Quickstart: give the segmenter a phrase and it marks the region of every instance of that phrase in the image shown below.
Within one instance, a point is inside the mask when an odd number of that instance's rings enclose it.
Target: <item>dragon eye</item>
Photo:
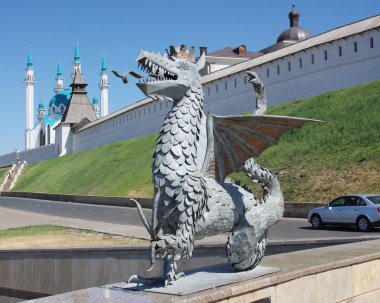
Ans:
[[[179,62],[178,67],[180,69],[184,70],[188,70],[189,68],[189,64],[188,64],[185,62]]]

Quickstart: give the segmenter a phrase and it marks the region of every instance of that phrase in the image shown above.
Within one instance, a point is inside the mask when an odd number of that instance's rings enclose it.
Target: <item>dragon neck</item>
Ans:
[[[200,122],[203,114],[202,110],[203,102],[203,91],[200,84],[198,87],[189,89],[181,100],[175,101],[172,108],[167,115],[165,119],[157,141],[155,157],[153,165],[153,174],[161,173],[167,176],[172,174],[176,174],[180,176],[185,172],[187,173],[190,167],[194,168],[196,163],[198,143],[200,130]],[[175,160],[176,164],[170,164]]]
[[[256,114],[263,114],[266,112],[267,108],[267,100],[264,86],[260,83],[260,85],[254,85],[254,89],[256,97]]]

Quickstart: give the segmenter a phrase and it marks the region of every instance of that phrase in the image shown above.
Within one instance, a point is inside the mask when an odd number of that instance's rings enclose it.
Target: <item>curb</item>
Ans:
[[[135,203],[131,201],[132,197],[108,196],[91,196],[67,194],[45,193],[21,192],[17,192],[1,191],[0,196],[7,197],[46,200],[61,202],[67,202],[87,204],[112,206],[129,207],[136,207]],[[303,202],[285,202],[285,208],[284,217],[301,218],[306,218],[308,209],[319,207],[324,205],[323,203]],[[151,198],[133,198],[140,203],[141,207],[151,209]]]

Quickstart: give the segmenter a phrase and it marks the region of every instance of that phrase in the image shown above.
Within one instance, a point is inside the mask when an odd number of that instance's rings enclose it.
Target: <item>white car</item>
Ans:
[[[314,229],[320,229],[326,225],[356,225],[360,231],[367,231],[376,226],[380,226],[380,195],[372,194],[353,194],[338,197],[333,200],[324,206],[312,209],[309,210],[307,216],[308,220]]]

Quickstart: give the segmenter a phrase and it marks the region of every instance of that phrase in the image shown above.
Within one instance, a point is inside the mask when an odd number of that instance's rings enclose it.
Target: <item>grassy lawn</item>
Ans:
[[[0,184],[5,180],[3,179],[7,176],[6,175],[10,169],[10,167],[6,167],[4,168],[0,168]]]
[[[154,134],[135,139],[111,144],[99,147],[91,150],[85,151],[39,163],[29,165],[22,174],[13,191],[49,192],[53,193],[116,196],[150,197],[153,193],[151,169],[152,157],[157,136],[158,135]]]
[[[283,136],[279,144],[266,150],[257,160],[261,164],[275,171],[279,176],[286,200],[291,201],[309,201],[322,202],[341,194],[360,192],[380,192],[380,81],[338,91],[333,91],[313,97],[280,104],[269,109],[268,114],[320,119],[326,123],[309,123],[301,129],[292,131]],[[153,192],[151,169],[152,158],[157,134],[116,143],[44,162],[30,165],[25,170],[13,191],[22,191],[124,196],[151,197]],[[239,172],[231,176],[252,188],[255,188],[251,181]]]
[[[106,246],[133,245],[144,245],[148,243],[148,241],[131,237],[117,236],[106,234],[98,233],[94,231],[86,230],[81,230],[58,226],[52,225],[39,225],[35,226],[29,226],[4,230],[0,230],[0,249],[21,248],[48,248],[71,247]]]
[[[325,201],[337,195],[349,193],[364,192],[380,192],[380,80],[372,83],[319,95],[314,97],[278,105],[269,109],[269,114],[321,119],[326,123],[320,124],[311,123],[298,130],[292,131],[282,137],[279,144],[268,149],[257,159],[259,163],[274,170],[279,176],[286,200],[291,201]],[[251,185],[240,173],[232,176],[237,179],[244,179],[245,183]]]

